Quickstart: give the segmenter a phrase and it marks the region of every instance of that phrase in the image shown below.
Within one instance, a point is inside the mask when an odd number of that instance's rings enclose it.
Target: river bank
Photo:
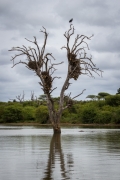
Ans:
[[[78,126],[85,127],[97,127],[95,128],[99,127],[97,128],[102,127],[106,128],[105,127],[111,128],[110,127],[112,128],[113,127],[120,127],[120,124],[111,124],[113,123],[107,124],[84,124],[78,123],[80,124],[75,123],[77,124],[67,123],[61,123],[61,125],[60,123],[61,127],[68,126],[68,127],[73,126],[74,127]],[[0,123],[0,126],[37,126],[48,127],[52,127],[52,125],[50,124],[42,124],[35,122],[24,122],[20,123]]]

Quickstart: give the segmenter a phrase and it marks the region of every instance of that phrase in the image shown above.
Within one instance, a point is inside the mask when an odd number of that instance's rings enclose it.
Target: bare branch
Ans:
[[[49,94],[50,94],[58,87],[55,87],[55,88],[51,90]]]
[[[76,96],[72,98],[72,100],[76,98],[82,94],[83,94],[83,92],[87,89],[84,89],[81,93]]]
[[[41,52],[40,54],[40,49],[37,42],[36,37],[34,35],[35,42],[34,43],[36,44],[38,51],[39,56],[38,54],[39,59],[39,63],[40,62]]]
[[[34,101],[34,91],[32,92],[31,90],[31,101]]]
[[[64,46],[62,47],[61,48],[61,49],[65,48],[66,49],[68,48]]]
[[[59,79],[62,77],[53,77],[52,80],[53,83],[54,79],[57,79],[55,78]]]
[[[33,41],[29,40],[26,38],[25,37],[26,40],[32,43],[35,43]]]
[[[46,56],[51,56],[55,61],[55,59],[52,55],[52,53],[47,53],[44,57],[44,59],[48,57]]]
[[[44,42],[43,46],[41,50],[41,56],[42,58],[44,53],[47,40],[48,33],[47,33],[45,28],[43,26],[44,31],[42,30],[39,31],[42,32],[43,32],[45,36]]]
[[[73,45],[71,53],[75,52],[77,50],[77,46],[78,48],[82,43],[83,45],[83,43],[87,45],[87,49],[89,50],[89,46],[88,46],[87,42],[83,41],[86,39],[90,40],[90,39],[93,35],[89,37],[82,35],[80,37],[78,34],[75,40],[74,45]],[[77,45],[77,42],[80,38],[80,41]]]
[[[63,61],[59,63],[54,64],[56,63],[52,64],[52,66],[57,65],[59,65],[65,63]]]
[[[27,63],[21,61],[17,63],[15,63],[12,67],[12,68],[17,65],[21,63],[24,64],[28,65],[27,64]]]
[[[43,85],[40,81],[39,83],[43,88]]]
[[[16,95],[16,99],[18,99],[20,103],[21,102],[24,101],[24,94],[25,96],[24,92],[24,90],[21,98],[21,94],[17,96]]]

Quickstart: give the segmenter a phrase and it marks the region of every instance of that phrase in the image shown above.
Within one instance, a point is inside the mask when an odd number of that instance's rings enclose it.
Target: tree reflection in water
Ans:
[[[70,179],[70,173],[69,175],[70,167],[72,167],[73,161],[72,154],[68,154],[67,157],[67,167],[65,164],[64,153],[63,155],[61,144],[61,135],[59,134],[54,134],[51,140],[50,147],[49,155],[48,160],[47,167],[46,167],[43,180],[50,180],[54,179],[53,177],[53,173],[54,173],[56,166],[55,168],[55,164],[57,166],[59,163],[61,175],[62,179]],[[68,166],[68,171],[66,171],[66,169]],[[56,172],[58,175],[59,176],[59,172]],[[58,178],[56,179],[60,179],[60,177],[56,177]]]

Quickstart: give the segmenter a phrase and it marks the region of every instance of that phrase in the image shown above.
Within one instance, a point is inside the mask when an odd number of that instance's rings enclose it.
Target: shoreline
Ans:
[[[86,126],[93,127],[120,127],[120,124],[78,124],[64,123],[60,123],[61,128],[63,126],[79,126],[88,127]],[[32,122],[24,122],[22,123],[0,123],[0,126],[3,126],[1,125],[6,126],[39,126],[48,127],[48,126],[52,127],[52,124],[43,124]]]

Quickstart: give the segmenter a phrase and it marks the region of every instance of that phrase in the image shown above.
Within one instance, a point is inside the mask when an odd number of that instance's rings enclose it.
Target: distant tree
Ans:
[[[89,95],[85,98],[91,98],[89,99],[95,100],[96,99],[96,95]]]
[[[12,100],[12,102],[17,102],[16,99],[11,99],[9,99],[11,103],[11,101]]]
[[[13,99],[13,102],[16,102],[16,99]]]
[[[34,91],[32,92],[31,90],[31,101],[34,101],[35,99],[34,95]]]
[[[98,95],[95,97],[99,100],[103,98],[102,97]]]
[[[41,95],[40,95],[37,100],[38,100],[40,106],[41,105],[45,105],[47,103],[47,99],[45,94]]]
[[[104,92],[100,92],[99,94],[98,92],[98,96],[102,99],[105,99],[105,97],[111,95],[108,93]]]
[[[17,96],[16,95],[16,99],[18,99],[20,103],[23,102],[24,102],[24,95],[25,97],[24,90],[22,96],[21,94]]]
[[[70,47],[70,40],[72,35],[73,37],[75,31],[74,27],[71,23],[69,29],[64,34],[64,35],[66,39],[66,45],[61,48],[66,50],[67,60],[68,60],[68,64],[66,68],[66,74],[67,72],[66,78],[61,89],[60,94],[59,106],[57,110],[55,108],[53,99],[51,98],[51,94],[57,87],[53,88],[53,82],[57,77],[58,79],[61,77],[53,76],[55,69],[56,71],[55,66],[58,65],[62,64],[64,62],[56,63],[52,63],[51,59],[55,60],[55,59],[52,54],[53,53],[46,53],[45,55],[45,51],[47,40],[48,34],[45,28],[44,27],[42,28],[44,29],[40,31],[44,34],[44,42],[42,48],[40,48],[37,41],[35,36],[33,41],[26,39],[28,41],[34,45],[33,47],[27,47],[23,45],[22,47],[14,47],[9,51],[14,51],[18,52],[12,58],[13,63],[13,67],[21,63],[25,65],[28,69],[33,70],[40,79],[40,83],[39,83],[42,88],[43,91],[46,96],[47,101],[47,105],[49,113],[49,117],[53,127],[54,133],[61,133],[60,122],[63,111],[70,106],[70,102],[69,100],[67,105],[65,102],[65,91],[69,88],[71,79],[77,80],[80,75],[88,75],[92,77],[93,77],[93,73],[95,73],[99,75],[99,72],[101,75],[101,69],[100,71],[93,62],[92,60],[92,56],[89,56],[87,53],[89,49],[88,45],[87,40],[91,40],[91,38],[93,35],[89,37],[84,35],[79,35],[78,33],[76,37],[74,40],[72,47]],[[17,57],[22,56],[22,55],[27,57],[27,61],[20,61],[16,63],[14,63],[14,61]],[[85,89],[82,92],[75,96],[70,99],[73,100],[79,96],[83,93]]]
[[[44,94],[42,95],[40,95],[38,99],[41,101],[47,101],[46,95]]]
[[[105,98],[106,104],[107,104],[111,106],[119,106],[120,104],[120,95],[119,94],[117,95],[112,95],[108,96]]]
[[[116,94],[120,94],[120,88],[118,89]]]

